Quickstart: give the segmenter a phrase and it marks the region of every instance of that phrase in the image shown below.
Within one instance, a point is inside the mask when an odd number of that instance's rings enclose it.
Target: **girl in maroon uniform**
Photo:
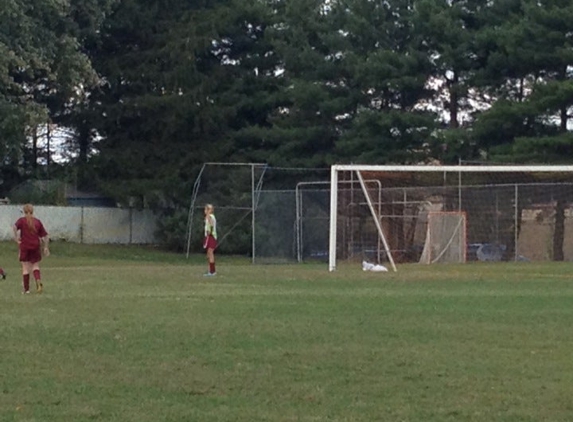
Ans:
[[[41,221],[33,216],[33,207],[30,203],[23,206],[24,217],[17,220],[14,226],[14,238],[19,246],[19,259],[22,264],[23,284],[23,293],[29,293],[30,273],[32,273],[34,277],[38,294],[44,290],[42,285],[39,264],[42,258],[41,248],[42,242],[44,246],[43,251],[45,256],[49,256],[49,250],[48,246],[49,240],[48,235]]]
[[[210,204],[207,204],[204,209],[205,219],[204,238],[203,247],[207,253],[207,258],[209,265],[209,271],[204,275],[208,276],[212,276],[216,275],[215,258],[214,252],[217,247],[217,228],[216,219],[214,213],[214,206]]]

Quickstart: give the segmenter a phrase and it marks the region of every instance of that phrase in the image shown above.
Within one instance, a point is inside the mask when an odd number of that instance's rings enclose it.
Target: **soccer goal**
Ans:
[[[429,166],[335,165],[331,167],[329,233],[329,271],[336,270],[337,262],[358,257],[387,264],[395,270],[398,263],[417,262],[426,264],[461,263],[473,261],[554,261],[573,260],[573,166]],[[359,189],[348,191],[349,182],[358,181]],[[377,181],[379,185],[373,186],[371,181]]]

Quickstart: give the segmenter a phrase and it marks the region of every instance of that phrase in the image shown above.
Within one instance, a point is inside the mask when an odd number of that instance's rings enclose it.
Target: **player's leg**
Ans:
[[[29,250],[28,253],[27,260],[29,263],[29,269],[28,274],[33,276],[35,281],[37,293],[42,293],[43,287],[41,282],[40,267],[40,262],[42,259],[41,253],[41,249],[38,247],[37,249]]]
[[[209,273],[213,275],[216,274],[215,261],[214,250],[213,248],[209,248],[207,251],[208,258],[209,264]]]
[[[212,275],[212,267],[211,262],[213,258],[212,259],[212,255],[213,251],[212,248],[207,247],[206,252],[206,256],[209,268],[207,273],[204,275],[208,276]]]
[[[6,275],[7,275],[4,269],[0,267],[0,276],[2,279],[6,279]]]
[[[206,249],[206,253],[207,259],[209,266],[209,270],[207,274],[208,276],[216,274],[215,263],[215,258],[214,253],[216,246],[217,248],[217,243],[216,239],[212,236],[207,236],[204,246]]]
[[[39,262],[36,262],[30,265],[32,265],[32,273],[35,281],[37,294],[38,293],[42,293],[43,291],[43,285],[41,281],[40,264]]]
[[[19,260],[21,264],[22,268],[22,286],[23,288],[22,293],[29,293],[29,289],[30,271],[31,267],[28,256],[28,251],[20,248],[19,251]]]
[[[24,261],[20,263],[22,264],[23,292],[24,294],[28,294],[29,292],[30,276],[31,267],[32,267],[31,263],[27,261]]]

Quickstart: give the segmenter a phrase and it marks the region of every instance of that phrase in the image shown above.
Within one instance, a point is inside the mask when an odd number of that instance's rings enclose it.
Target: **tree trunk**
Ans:
[[[564,241],[565,219],[565,200],[562,198],[558,198],[555,207],[555,220],[554,224],[553,245],[553,261],[564,261],[564,253],[563,249]]]
[[[560,130],[562,133],[566,133],[568,129],[568,111],[569,105],[565,104],[560,107]],[[560,73],[559,80],[564,81],[568,80],[567,79],[567,67],[565,67]]]
[[[34,172],[35,175],[37,171],[38,151],[38,128],[34,127],[32,134],[32,168]]]
[[[48,121],[47,128],[46,136],[47,140],[46,152],[47,168],[47,174],[49,180],[50,174],[51,154],[51,125]]]
[[[560,131],[563,133],[567,132],[568,116],[568,107],[564,104],[560,109]]]
[[[82,165],[87,163],[90,141],[89,130],[86,123],[83,121],[79,128],[78,133],[79,161]]]
[[[450,128],[458,128],[459,126],[458,118],[459,108],[459,91],[458,93],[459,85],[459,78],[458,73],[454,71],[452,80],[449,83],[449,97],[450,95],[449,106],[450,122],[449,124]]]
[[[523,209],[523,205],[519,202],[516,206],[518,207],[517,212],[517,221],[514,221],[513,228],[508,235],[505,242],[507,246],[502,259],[504,261],[511,261],[515,260],[516,254],[516,250],[517,246],[516,244],[516,240],[519,236],[521,230]],[[517,236],[515,235],[517,231]]]

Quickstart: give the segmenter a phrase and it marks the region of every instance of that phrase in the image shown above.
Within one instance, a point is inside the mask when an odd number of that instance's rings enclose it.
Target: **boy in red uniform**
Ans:
[[[41,221],[33,216],[33,207],[30,203],[23,206],[24,217],[17,220],[14,226],[14,238],[19,246],[19,259],[22,264],[23,284],[23,294],[29,294],[30,273],[33,274],[36,284],[37,293],[42,293],[43,289],[39,265],[42,258],[41,248],[42,242],[44,246],[43,251],[45,256],[49,256],[49,250],[48,246],[49,240],[48,235]]]

